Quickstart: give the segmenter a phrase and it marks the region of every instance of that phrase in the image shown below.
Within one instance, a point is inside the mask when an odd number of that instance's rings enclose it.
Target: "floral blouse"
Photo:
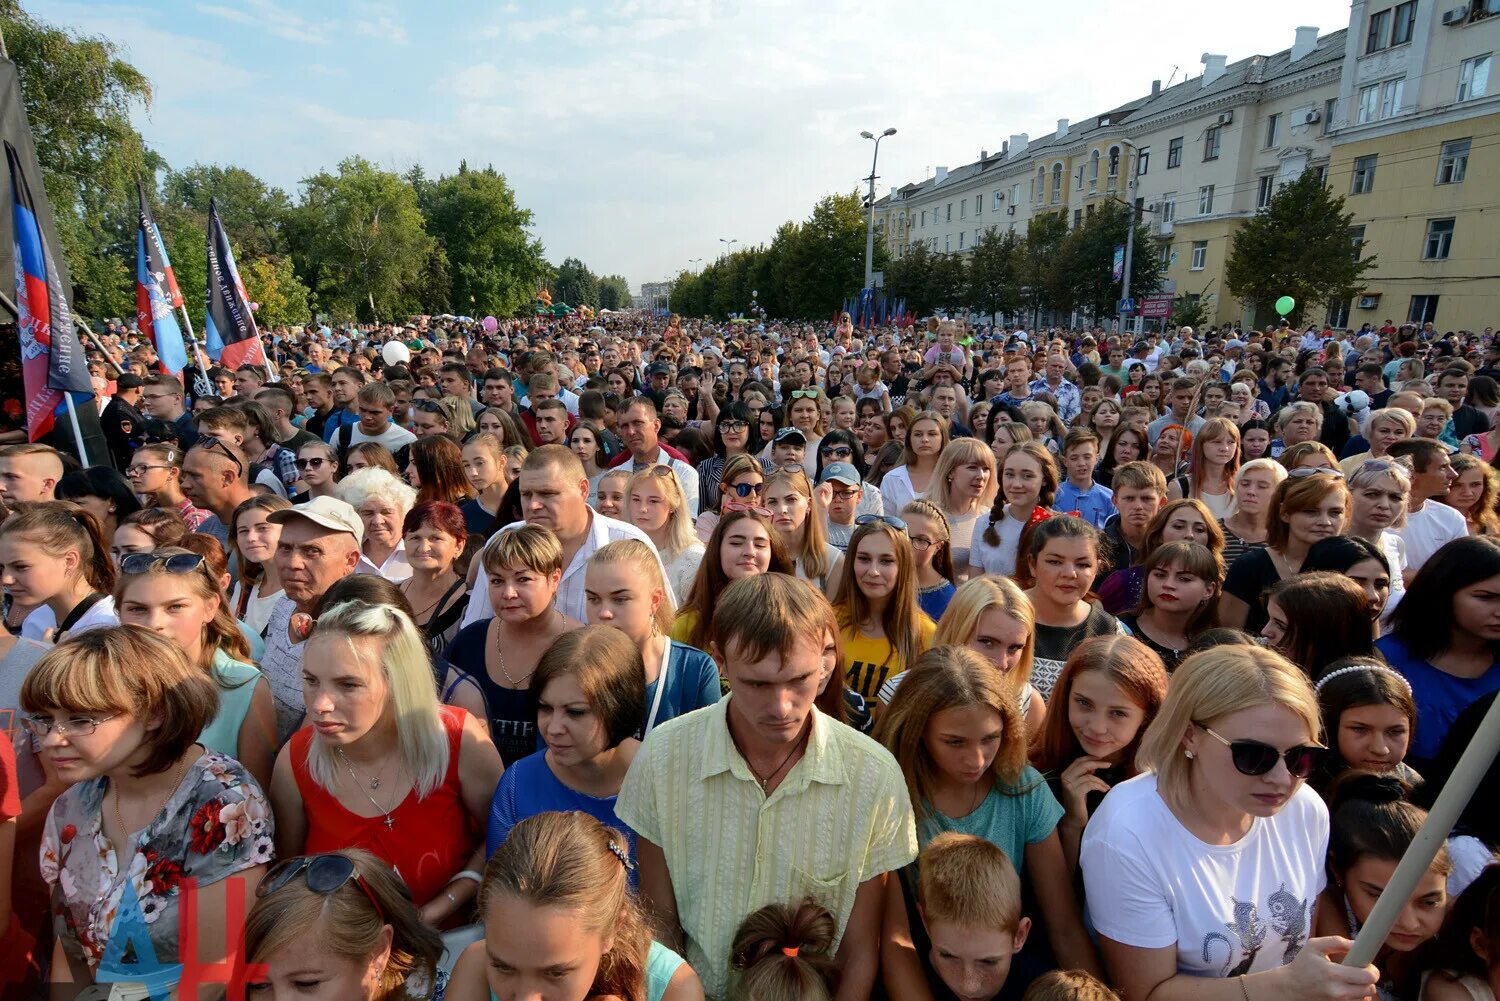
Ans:
[[[140,940],[128,932],[131,924],[144,923],[160,964],[178,963],[178,885],[183,878],[195,878],[200,886],[216,883],[235,873],[270,861],[274,855],[272,813],[264,793],[239,762],[222,754],[207,751],[186,770],[182,781],[158,816],[138,836],[127,874],[121,874],[115,848],[102,831],[101,812],[109,780],[101,777],[76,784],[57,798],[48,816],[41,849],[41,874],[52,888],[54,925],[67,954],[86,961],[91,970],[98,971],[112,934]],[[131,958],[130,965],[152,966],[151,957]],[[140,978],[126,975],[116,979],[135,980]],[[120,956],[119,943],[110,953]]]

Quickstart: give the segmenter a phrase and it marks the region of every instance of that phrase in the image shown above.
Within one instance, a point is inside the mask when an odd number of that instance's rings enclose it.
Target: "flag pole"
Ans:
[[[1500,750],[1500,698],[1495,698],[1442,789],[1412,843],[1403,856],[1343,961],[1343,965],[1363,967],[1372,963],[1421,878],[1428,872],[1432,862]]]
[[[188,340],[190,344],[198,366],[199,378],[194,387],[195,395],[212,395],[213,386],[209,377],[210,368],[194,330],[188,312],[185,306],[177,307],[186,326]]]
[[[89,462],[71,391],[63,390],[62,392],[72,428],[79,458],[84,468],[88,468]]]
[[[124,374],[125,371],[122,366],[114,361],[107,349],[91,329],[83,318],[75,315],[75,324],[82,329],[94,345],[104,356],[106,363],[115,369],[117,375]]]

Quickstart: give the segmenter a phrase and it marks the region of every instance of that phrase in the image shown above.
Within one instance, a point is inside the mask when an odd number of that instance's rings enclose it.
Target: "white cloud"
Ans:
[[[396,44],[405,45],[410,39],[405,26],[398,17],[394,4],[386,2],[365,2],[357,5],[354,14],[356,19],[355,30],[359,35],[376,38]]]
[[[330,25],[316,24],[271,0],[238,0],[238,6],[228,6],[217,4],[199,4],[197,8],[200,12],[237,23],[258,27],[275,36],[290,41],[312,44],[323,44],[331,39]]]

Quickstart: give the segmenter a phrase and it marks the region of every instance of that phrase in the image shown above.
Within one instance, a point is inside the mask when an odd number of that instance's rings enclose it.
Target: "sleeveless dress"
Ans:
[[[449,747],[448,767],[442,783],[423,799],[418,799],[414,790],[392,810],[388,828],[384,816],[362,817],[349,810],[337,798],[314,781],[308,770],[307,759],[314,733],[311,726],[303,727],[291,739],[291,761],[295,780],[302,799],[308,827],[303,853],[310,855],[355,847],[367,850],[389,863],[409,886],[415,904],[419,907],[443,890],[483,841],[479,821],[470,815],[462,799],[459,772],[459,758],[463,724],[468,715],[462,708],[439,706],[439,712]]]
[[[646,967],[646,1001],[661,1001],[672,977],[680,966],[684,965],[684,960],[668,947],[652,941],[649,949]],[[491,1001],[499,1001],[492,992],[490,996]]]
[[[253,693],[262,675],[257,668],[234,659],[220,648],[214,652],[212,666],[219,693],[219,712],[200,734],[197,742],[207,749],[238,759],[238,746],[240,729],[250,709]]]

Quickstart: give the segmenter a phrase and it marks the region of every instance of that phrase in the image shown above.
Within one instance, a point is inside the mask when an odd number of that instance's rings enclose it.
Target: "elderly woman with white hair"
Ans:
[[[364,526],[364,539],[356,572],[379,575],[398,583],[411,578],[412,570],[402,544],[402,526],[406,515],[415,504],[417,491],[386,470],[373,467],[353,472],[338,483],[337,492],[340,498],[355,508]]]

